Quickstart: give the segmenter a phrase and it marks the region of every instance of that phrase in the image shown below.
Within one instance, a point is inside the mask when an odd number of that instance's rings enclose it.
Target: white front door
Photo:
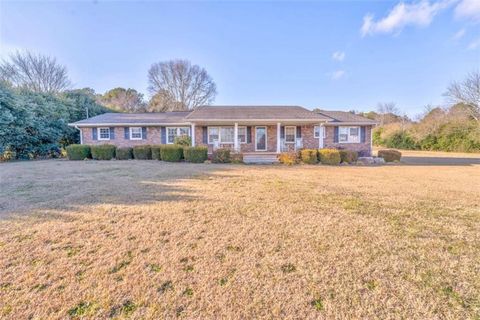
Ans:
[[[267,127],[263,126],[259,126],[255,127],[255,150],[258,151],[266,151],[267,149]]]

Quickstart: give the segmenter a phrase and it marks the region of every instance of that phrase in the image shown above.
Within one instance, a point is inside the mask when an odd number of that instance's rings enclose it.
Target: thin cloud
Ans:
[[[458,18],[462,18],[469,19],[473,20],[477,22],[480,22],[480,1],[478,0],[463,0],[456,6],[455,11],[455,17]]]
[[[432,22],[434,17],[442,10],[450,6],[454,0],[447,0],[431,3],[427,0],[421,0],[423,1],[409,4],[401,2],[396,5],[383,19],[375,20],[373,14],[368,14],[364,16],[363,22],[360,32],[361,30],[362,38],[368,35],[379,34],[400,33],[405,27],[409,26],[426,27]]]
[[[452,40],[458,40],[462,38],[465,34],[466,31],[464,27],[463,29],[461,29],[457,32],[456,32],[452,38],[454,39]]]
[[[337,51],[332,54],[332,59],[338,61],[342,61],[344,60],[346,55],[345,52]]]
[[[480,38],[478,38],[474,40],[468,45],[468,49],[470,50],[473,50],[479,48],[480,46]]]
[[[331,73],[331,79],[334,80],[338,80],[342,78],[346,75],[346,72],[343,70],[338,70]]]

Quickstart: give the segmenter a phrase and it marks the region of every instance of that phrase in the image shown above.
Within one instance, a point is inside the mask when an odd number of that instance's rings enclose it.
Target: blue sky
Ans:
[[[5,57],[14,50],[25,49],[54,56],[67,67],[75,87],[91,87],[101,93],[118,86],[134,88],[147,94],[147,70],[152,63],[177,58],[187,59],[205,68],[217,83],[218,93],[215,104],[291,104],[342,110],[373,110],[378,102],[395,102],[402,111],[412,116],[421,112],[424,106],[446,104],[442,94],[451,81],[463,79],[467,73],[480,68],[480,0],[460,0],[424,1],[419,2],[341,1],[276,1],[116,2],[18,2],[0,1],[0,56]]]

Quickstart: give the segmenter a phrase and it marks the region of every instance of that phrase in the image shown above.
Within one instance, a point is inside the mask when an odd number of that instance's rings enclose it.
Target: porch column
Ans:
[[[195,124],[192,123],[191,128],[191,134],[192,146],[195,146]]]
[[[280,153],[281,151],[281,123],[277,123],[277,153]]]
[[[238,133],[238,123],[235,123],[234,126],[234,150],[237,152],[239,152],[239,148]]]
[[[321,122],[319,125],[319,149],[322,149],[324,146],[324,140],[323,129],[323,125]]]

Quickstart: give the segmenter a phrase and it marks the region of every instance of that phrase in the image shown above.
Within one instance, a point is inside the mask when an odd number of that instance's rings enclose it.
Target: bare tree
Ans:
[[[108,91],[100,97],[100,103],[111,109],[124,112],[141,112],[145,111],[146,107],[145,103],[143,100],[143,94],[139,93],[134,89],[129,88],[127,89],[119,87]]]
[[[68,88],[71,84],[67,74],[67,70],[65,66],[58,64],[55,58],[38,54],[34,54],[28,51],[22,52],[18,51],[10,55],[8,60],[3,60],[0,64],[0,79],[10,83],[14,86],[29,89],[36,92],[42,92],[51,93],[63,91]]]
[[[387,103],[378,103],[377,106],[377,112],[379,113],[380,117],[380,125],[382,126],[387,123],[392,122],[391,120],[394,118],[398,118],[397,117],[400,112],[395,103],[393,102],[389,102]]]
[[[467,106],[471,117],[480,122],[480,71],[475,71],[467,75],[467,76],[463,82],[456,82],[451,83],[447,90],[445,94],[450,100],[451,104],[456,104],[461,103]]]
[[[156,63],[151,66],[148,72],[149,90],[154,98],[156,94],[156,109],[164,111],[172,111],[189,110],[194,109],[202,105],[207,105],[212,103],[216,95],[216,86],[213,80],[204,69],[196,65],[192,65],[188,60],[173,60],[171,61]]]

